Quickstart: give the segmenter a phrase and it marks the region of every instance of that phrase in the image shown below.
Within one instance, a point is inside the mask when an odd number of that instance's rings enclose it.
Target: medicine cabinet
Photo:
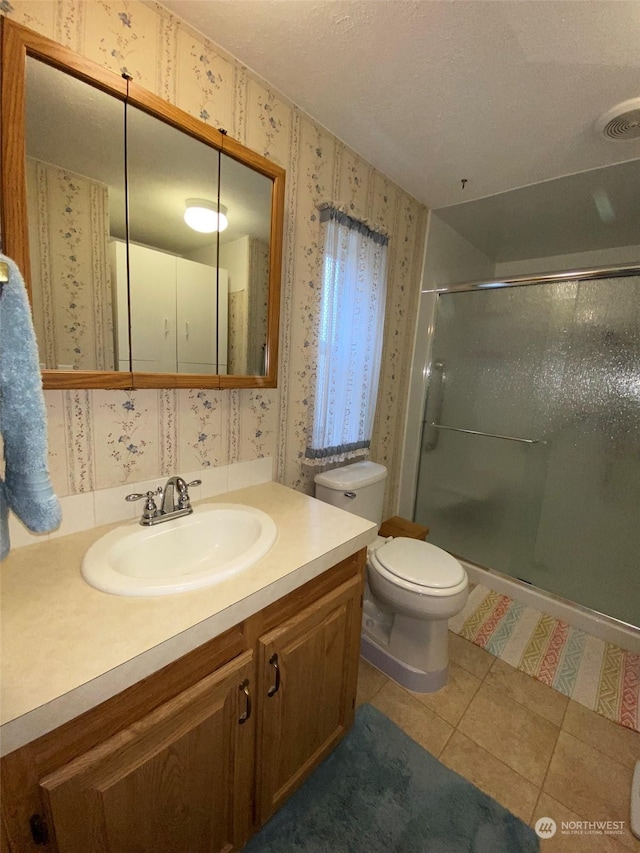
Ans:
[[[2,70],[2,226],[4,251],[20,266],[29,290],[45,388],[266,387],[276,386],[285,174],[283,168],[153,94],[56,43],[4,18]],[[206,233],[192,229],[184,220],[185,208],[192,203],[226,215],[226,228]]]

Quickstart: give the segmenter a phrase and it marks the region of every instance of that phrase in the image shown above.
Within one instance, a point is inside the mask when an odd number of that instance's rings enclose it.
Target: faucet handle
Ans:
[[[185,509],[190,508],[190,498],[188,492],[189,488],[201,485],[202,480],[197,479],[187,483],[180,478],[178,482],[179,494],[179,505],[181,509]]]
[[[147,520],[156,516],[158,512],[157,506],[155,502],[155,496],[161,494],[162,494],[162,487],[158,487],[155,491],[148,491],[145,493],[132,493],[126,496],[124,500],[131,502],[146,498],[145,506],[142,515],[142,520]]]
[[[144,493],[132,493],[125,496],[125,501],[131,502],[146,498],[152,502],[156,495],[162,494],[162,487],[158,487],[155,491],[148,491]]]
[[[176,479],[176,487],[180,493],[184,493],[187,489],[191,487],[195,487],[201,485],[202,481],[199,479],[194,480],[188,483],[181,477],[179,475]]]

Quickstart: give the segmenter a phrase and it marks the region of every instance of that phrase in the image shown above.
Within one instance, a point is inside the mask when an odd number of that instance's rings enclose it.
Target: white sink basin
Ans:
[[[145,596],[171,594],[211,586],[240,572],[254,564],[270,550],[277,538],[276,524],[265,512],[245,505],[221,503],[200,508],[190,515],[148,527],[127,525],[109,532],[90,547],[83,558],[82,574],[87,583],[104,592],[126,596]]]

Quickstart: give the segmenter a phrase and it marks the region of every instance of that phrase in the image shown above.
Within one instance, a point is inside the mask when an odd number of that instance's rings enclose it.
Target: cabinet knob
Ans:
[[[239,718],[239,723],[244,724],[251,717],[252,704],[249,689],[249,680],[245,679],[239,686],[239,690],[245,695],[246,701],[246,705],[245,710]]]
[[[275,682],[268,690],[268,696],[271,697],[275,695],[278,691],[280,687],[281,676],[280,671],[278,659],[278,654],[276,653],[270,658],[269,663],[275,670]]]

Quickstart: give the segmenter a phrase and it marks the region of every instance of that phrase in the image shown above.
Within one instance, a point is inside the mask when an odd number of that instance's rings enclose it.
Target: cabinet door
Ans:
[[[176,373],[176,257],[146,247],[130,244],[129,248],[130,286],[130,310],[132,361],[133,371],[142,371]]]
[[[150,713],[146,717],[40,781],[47,806],[49,825],[53,827],[59,853],[212,853],[239,849],[246,839],[250,818],[253,774],[254,720],[251,712],[245,722],[240,721],[249,708],[247,693],[253,680],[252,653],[247,652]]]
[[[220,268],[218,282],[216,282],[216,268],[178,257],[177,262],[177,348],[178,372],[185,372],[213,374],[217,373],[217,362],[226,363],[227,359],[227,271]]]
[[[360,638],[362,580],[354,577],[323,597],[296,616],[260,638],[258,652],[260,712],[258,723],[258,769],[257,802],[259,823],[263,823],[284,801],[318,763],[327,755],[353,722]]]

